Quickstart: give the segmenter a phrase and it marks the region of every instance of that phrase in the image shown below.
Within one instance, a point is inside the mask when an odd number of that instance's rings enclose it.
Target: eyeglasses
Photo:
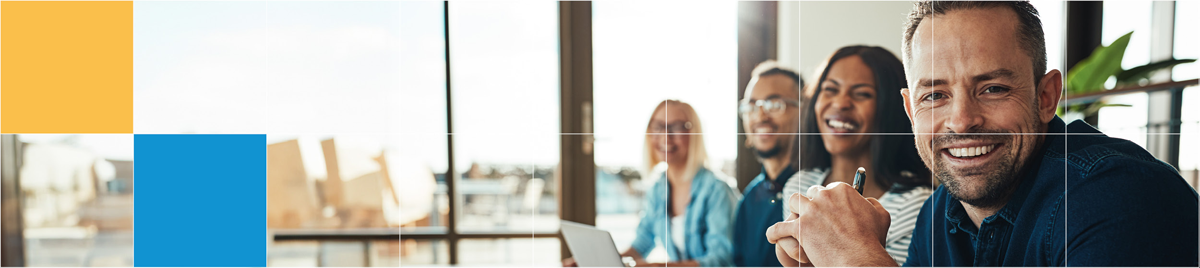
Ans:
[[[690,133],[692,126],[692,122],[676,122],[678,123],[666,124],[652,124],[649,130],[652,133]]]
[[[777,98],[762,100],[749,100],[741,102],[739,106],[739,111],[741,115],[747,117],[755,111],[759,110],[767,114],[775,116],[782,114],[788,105],[799,106],[799,101]]]

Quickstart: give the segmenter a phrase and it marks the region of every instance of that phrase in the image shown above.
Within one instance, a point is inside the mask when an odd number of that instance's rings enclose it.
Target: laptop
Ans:
[[[608,231],[598,229],[592,226],[564,220],[561,223],[561,232],[576,263],[580,267],[626,267]]]

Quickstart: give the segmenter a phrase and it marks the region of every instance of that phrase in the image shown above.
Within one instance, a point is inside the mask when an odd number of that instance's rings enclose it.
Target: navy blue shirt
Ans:
[[[739,204],[735,218],[733,240],[733,256],[735,266],[768,267],[781,267],[782,265],[776,258],[774,245],[769,243],[765,235],[767,229],[774,224],[783,220],[782,216],[783,204],[782,190],[788,179],[796,173],[796,169],[791,166],[787,166],[774,181],[769,179],[765,169],[748,185],[743,194],[743,198]]]
[[[995,214],[984,219],[980,227],[976,228],[960,203],[941,186],[925,203],[918,218],[906,266],[1198,266],[1198,195],[1171,166],[1158,160],[1139,146],[1127,140],[1108,137],[1080,120],[1067,125],[1057,116],[1050,124],[1048,133],[1069,133],[1073,135],[1046,135],[1042,147],[1006,205]]]

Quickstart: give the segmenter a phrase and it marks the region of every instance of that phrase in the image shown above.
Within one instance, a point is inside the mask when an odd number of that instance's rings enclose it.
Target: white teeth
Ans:
[[[993,148],[994,150],[995,145],[988,145],[984,146],[980,146],[961,148],[948,148],[949,153],[956,157],[972,157],[981,155],[989,153]]]
[[[833,128],[845,129],[846,130],[853,130],[857,128],[857,126],[852,123],[832,119],[828,121],[828,125]]]

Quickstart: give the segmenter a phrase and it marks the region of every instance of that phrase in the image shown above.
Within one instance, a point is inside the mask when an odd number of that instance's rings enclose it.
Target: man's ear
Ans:
[[[910,89],[906,88],[899,89],[902,97],[903,105],[906,114],[910,120],[911,127],[916,128],[914,119],[913,121],[913,116],[911,104],[910,99]]]
[[[1043,123],[1048,123],[1054,118],[1063,90],[1062,73],[1056,69],[1050,71],[1044,75],[1039,83],[1039,88],[1037,92],[1038,104],[1038,115]]]

